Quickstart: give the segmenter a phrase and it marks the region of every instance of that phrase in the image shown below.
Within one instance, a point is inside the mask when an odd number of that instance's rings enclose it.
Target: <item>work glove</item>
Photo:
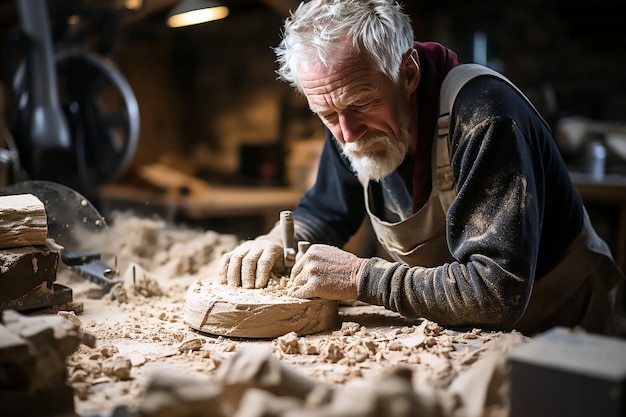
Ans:
[[[313,244],[306,252],[294,265],[291,272],[291,277],[288,284],[288,294],[295,297],[304,298],[319,298],[335,300],[357,299],[358,283],[363,269],[368,259],[360,258],[353,254],[332,246],[321,244]]]
[[[219,269],[219,273],[220,283],[235,287],[241,286],[248,289],[266,287],[272,273],[280,275],[286,273],[286,269],[284,259],[284,251],[279,232],[274,228],[269,234],[260,236],[253,240],[246,241],[233,250],[223,255],[220,260]]]

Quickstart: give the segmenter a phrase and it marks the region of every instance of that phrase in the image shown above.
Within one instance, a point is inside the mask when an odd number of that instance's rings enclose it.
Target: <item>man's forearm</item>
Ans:
[[[463,265],[456,262],[434,268],[412,267],[400,262],[391,262],[378,258],[371,258],[365,266],[360,278],[358,288],[358,299],[365,302],[382,306],[408,317],[424,317],[443,325],[456,326],[479,326],[498,329],[511,328],[523,313],[528,297],[528,281],[502,270],[492,262],[472,262],[468,265]]]

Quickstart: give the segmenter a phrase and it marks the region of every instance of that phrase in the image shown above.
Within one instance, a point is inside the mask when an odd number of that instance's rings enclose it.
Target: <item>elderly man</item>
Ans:
[[[502,76],[480,65],[460,65],[454,52],[434,42],[414,42],[411,21],[394,0],[312,0],[301,4],[285,23],[283,40],[276,49],[279,76],[305,96],[311,109],[327,127],[327,134],[316,181],[294,210],[295,239],[314,243],[291,270],[289,293],[302,298],[355,299],[382,306],[408,317],[424,317],[446,326],[473,326],[492,329],[517,329],[530,335],[554,326],[580,326],[595,333],[615,333],[614,308],[615,288],[624,278],[614,262],[606,244],[595,234],[546,123],[522,93]],[[246,243],[221,258],[220,275],[223,283],[250,288],[266,286],[271,273],[286,272],[279,227]],[[361,258],[340,249],[359,227],[367,214],[379,242],[394,261]]]

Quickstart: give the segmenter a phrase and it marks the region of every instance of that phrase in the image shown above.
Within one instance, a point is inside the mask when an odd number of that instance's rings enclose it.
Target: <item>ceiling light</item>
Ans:
[[[227,7],[210,0],[184,0],[171,10],[168,16],[167,25],[173,28],[194,25],[214,20],[222,19],[228,15],[229,11]]]

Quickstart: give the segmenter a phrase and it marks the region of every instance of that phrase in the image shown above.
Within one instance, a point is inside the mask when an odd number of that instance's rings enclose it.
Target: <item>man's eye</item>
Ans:
[[[363,109],[369,107],[371,103],[371,101],[366,101],[368,102],[358,102],[353,104],[353,107],[357,109]]]
[[[330,120],[334,119],[337,115],[336,111],[331,113],[329,113],[319,114],[320,118],[324,119],[325,120]]]

